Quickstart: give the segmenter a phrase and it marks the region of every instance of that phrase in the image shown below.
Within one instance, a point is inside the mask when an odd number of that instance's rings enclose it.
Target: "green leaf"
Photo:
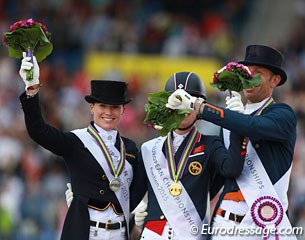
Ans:
[[[191,112],[188,110],[173,110],[166,107],[166,104],[170,95],[171,94],[165,91],[160,91],[162,92],[152,93],[148,95],[148,103],[144,104],[144,108],[146,116],[143,122],[145,124],[150,124],[154,126],[161,126],[160,135],[163,136],[167,135],[167,133],[173,131],[179,127],[185,116],[185,114]]]
[[[242,81],[243,87],[245,89],[246,89],[260,85],[262,80],[261,81],[261,76],[260,78],[259,74],[256,74],[253,78],[249,79],[244,79],[243,83]]]

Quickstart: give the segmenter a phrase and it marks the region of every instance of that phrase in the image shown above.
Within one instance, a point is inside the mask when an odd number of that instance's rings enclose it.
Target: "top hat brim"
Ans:
[[[122,100],[114,99],[113,100],[108,98],[106,99],[100,97],[90,96],[92,95],[87,95],[86,94],[85,99],[88,103],[102,103],[112,105],[120,105],[124,104],[123,105],[128,103],[133,99],[126,99]]]
[[[287,75],[285,71],[277,66],[270,64],[264,63],[253,61],[239,61],[239,63],[246,65],[252,65],[261,66],[266,68],[273,72],[273,73],[281,76],[281,80],[279,84],[277,86],[283,85],[286,81],[287,79]]]

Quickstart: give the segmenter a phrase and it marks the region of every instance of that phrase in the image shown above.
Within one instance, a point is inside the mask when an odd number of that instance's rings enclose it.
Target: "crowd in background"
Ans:
[[[90,77],[83,70],[84,56],[92,51],[140,54],[158,54],[168,56],[194,56],[208,58],[216,58],[225,65],[228,61],[243,59],[245,45],[239,37],[249,14],[253,0],[201,1],[167,0],[66,0],[0,1],[0,31],[5,32],[11,24],[18,20],[32,18],[45,24],[52,34],[53,54],[40,64],[40,79],[43,85],[40,96],[44,115],[47,122],[54,126],[67,131],[77,128],[86,127],[90,120],[88,105],[82,97],[89,92]],[[22,110],[20,109],[19,96],[25,89],[18,73],[21,60],[9,58],[6,47],[1,47],[0,54],[0,239],[33,240],[53,240],[58,238],[67,209],[64,194],[69,177],[62,159],[35,144],[28,136],[25,128]],[[298,14],[299,22],[293,28],[284,44],[274,46],[285,54],[285,68],[288,74],[288,83],[276,90],[276,101],[284,101],[292,106],[298,117],[298,134],[289,192],[290,205],[289,210],[292,225],[305,227],[305,162],[303,157],[305,153],[305,34],[304,26],[305,9]],[[127,105],[120,129],[121,133],[136,141],[139,147],[142,142],[159,134],[143,124],[145,114],[143,106],[151,89],[151,85],[134,75],[125,77],[119,73],[100,76],[101,79],[115,78],[129,82],[130,92],[133,101]],[[224,105],[224,93],[215,91],[208,94],[209,101]]]

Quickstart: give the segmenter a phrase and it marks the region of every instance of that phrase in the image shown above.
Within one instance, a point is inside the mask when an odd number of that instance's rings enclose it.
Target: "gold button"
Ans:
[[[211,108],[208,108],[208,111],[211,111]]]
[[[161,215],[160,218],[161,220],[165,218],[164,215]]]
[[[102,176],[102,180],[106,180],[107,178],[105,174],[103,175]]]
[[[212,109],[212,113],[215,113],[215,109]]]
[[[219,115],[219,111],[216,111],[216,114]]]
[[[259,148],[261,146],[259,144],[255,144],[255,148]]]
[[[99,191],[100,195],[104,195],[104,193],[105,193],[103,189],[102,189]]]

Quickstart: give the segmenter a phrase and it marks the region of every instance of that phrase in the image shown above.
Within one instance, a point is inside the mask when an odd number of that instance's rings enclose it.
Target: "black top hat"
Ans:
[[[273,72],[273,73],[281,76],[281,80],[278,86],[282,85],[286,82],[287,78],[286,72],[282,69],[283,61],[284,63],[284,58],[283,54],[279,52],[279,51],[267,46],[259,45],[249,45],[246,49],[246,53],[244,61],[240,61],[239,63],[241,63],[245,65],[253,65],[262,66],[268,69]]]
[[[85,96],[85,100],[90,103],[103,103],[113,105],[118,105],[130,103],[131,99],[127,99],[127,90],[128,84],[125,82],[116,81],[104,80],[92,80],[91,83],[91,95],[87,95]]]

